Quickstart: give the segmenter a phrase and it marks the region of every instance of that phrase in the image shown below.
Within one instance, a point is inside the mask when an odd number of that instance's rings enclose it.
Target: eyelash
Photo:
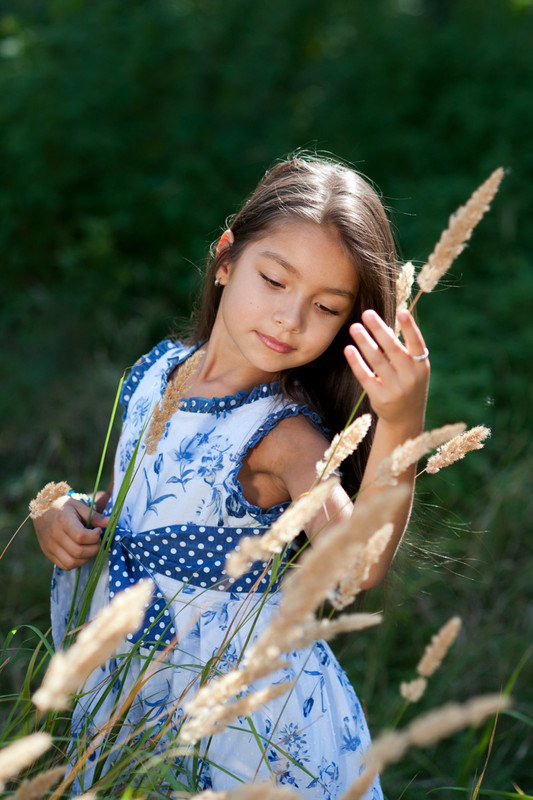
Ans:
[[[259,273],[262,279],[268,284],[276,288],[283,288],[283,284],[268,277],[264,274],[260,272],[261,273]]]
[[[270,278],[264,274],[260,272],[260,277],[269,285],[275,288],[284,288],[283,284]],[[321,304],[317,304],[317,308],[321,311],[328,314],[332,316],[340,316],[339,312],[331,309]]]

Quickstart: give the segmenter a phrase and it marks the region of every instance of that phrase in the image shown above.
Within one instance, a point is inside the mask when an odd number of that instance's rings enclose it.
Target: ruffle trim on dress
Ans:
[[[120,395],[120,401],[123,407],[122,421],[125,421],[126,416],[130,400],[141,380],[149,369],[163,355],[177,345],[169,339],[166,339],[154,346],[150,352],[142,356],[133,366],[130,373],[123,383]],[[183,359],[188,355],[190,350],[183,351]],[[180,363],[178,359],[175,364]]]
[[[129,403],[138,385],[148,370],[164,355],[170,356],[162,373],[163,383],[163,391],[171,371],[177,366],[182,363],[200,347],[203,343],[185,347],[181,341],[174,342],[168,338],[159,343],[148,353],[142,356],[132,368],[122,387],[120,398],[123,409],[122,421],[125,420]],[[199,396],[183,399],[180,405],[180,410],[196,413],[213,413],[217,415],[223,414],[248,403],[252,403],[261,398],[267,398],[280,393],[280,385],[278,381],[257,385],[249,391],[238,391],[235,395],[207,398]],[[176,352],[170,353],[173,348]]]

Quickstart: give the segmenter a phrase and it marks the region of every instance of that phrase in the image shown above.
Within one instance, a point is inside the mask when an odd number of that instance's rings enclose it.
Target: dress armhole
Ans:
[[[271,413],[254,433],[239,453],[236,463],[231,475],[232,479],[231,483],[235,486],[236,490],[232,497],[232,513],[238,517],[248,513],[262,525],[271,525],[291,503],[286,502],[264,509],[250,502],[245,498],[243,488],[238,476],[246,456],[281,420],[297,416],[301,414],[305,416],[329,439],[330,435],[329,431],[323,423],[319,415],[306,405],[291,403],[278,411]]]

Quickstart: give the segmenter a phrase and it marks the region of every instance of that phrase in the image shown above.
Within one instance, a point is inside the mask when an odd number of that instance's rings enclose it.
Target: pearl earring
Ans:
[[[218,276],[216,279],[215,277],[214,284],[216,288],[217,286],[217,288],[221,286],[221,280]]]

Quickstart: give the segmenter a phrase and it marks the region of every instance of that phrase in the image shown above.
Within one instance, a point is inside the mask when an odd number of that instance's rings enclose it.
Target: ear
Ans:
[[[220,238],[216,246],[216,254],[219,255],[230,248],[234,241],[234,234],[230,229],[226,229]],[[230,265],[224,258],[224,263],[219,267],[216,274],[216,278],[220,280],[220,285],[225,285],[229,274]]]
[[[217,255],[232,246],[234,239],[234,234],[230,229],[226,229],[220,238],[216,246],[216,253]]]

